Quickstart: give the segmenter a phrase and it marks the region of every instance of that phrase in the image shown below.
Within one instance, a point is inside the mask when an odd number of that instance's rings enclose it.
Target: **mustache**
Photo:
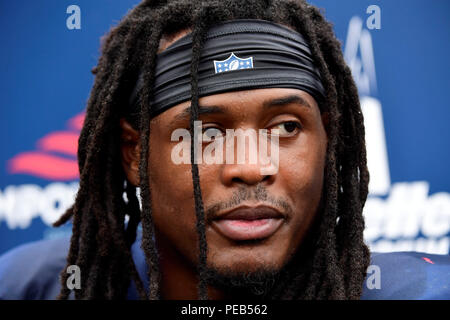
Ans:
[[[288,201],[281,197],[275,197],[269,194],[266,188],[263,185],[259,184],[252,188],[241,186],[235,191],[229,200],[224,201],[220,201],[211,205],[207,207],[205,211],[205,215],[206,221],[210,222],[219,216],[218,215],[221,211],[230,209],[238,206],[245,201],[254,200],[262,202],[271,205],[283,213],[288,217],[292,215],[293,211],[291,206]]]

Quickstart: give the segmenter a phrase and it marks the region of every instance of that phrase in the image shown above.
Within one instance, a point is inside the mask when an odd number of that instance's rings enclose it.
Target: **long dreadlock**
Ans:
[[[96,77],[87,107],[85,122],[79,138],[78,160],[80,171],[80,185],[74,205],[54,224],[58,226],[72,219],[73,231],[66,265],[78,265],[83,272],[81,289],[75,291],[75,299],[105,298],[110,299],[125,298],[129,284],[133,281],[141,299],[160,299],[160,273],[155,242],[148,167],[150,133],[150,102],[155,78],[156,57],[161,39],[182,30],[191,29],[193,34],[191,73],[192,81],[191,136],[194,122],[198,117],[198,69],[201,50],[209,27],[220,21],[248,18],[268,20],[283,24],[301,33],[309,44],[316,64],[320,71],[327,96],[320,110],[329,114],[328,141],[321,210],[319,222],[313,226],[310,256],[284,276],[273,291],[273,299],[358,299],[362,291],[362,285],[369,262],[369,251],[363,240],[364,223],[362,209],[367,197],[369,175],[367,170],[363,120],[356,88],[349,69],[343,59],[339,42],[335,38],[332,28],[317,8],[307,4],[302,0],[230,0],[226,1],[148,0],[133,8],[116,27],[112,28],[103,40],[101,57],[93,71]],[[120,120],[124,116],[140,134],[141,149],[139,171],[141,204],[140,209],[135,187],[128,183],[120,163]],[[208,299],[205,276],[207,251],[204,213],[198,168],[195,161],[191,161],[199,248],[198,267],[199,280],[198,291],[200,299]],[[137,226],[142,223],[142,246],[148,267],[149,287],[145,289],[131,255],[131,246],[136,239]],[[142,88],[140,110],[130,110],[127,100],[141,72],[147,85]],[[58,298],[67,300],[71,291],[65,286],[68,276],[64,269],[61,273],[62,288]],[[126,226],[124,222],[127,215],[129,220]]]

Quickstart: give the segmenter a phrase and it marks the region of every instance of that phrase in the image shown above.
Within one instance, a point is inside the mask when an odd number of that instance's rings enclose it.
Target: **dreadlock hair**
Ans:
[[[349,69],[343,59],[340,45],[333,32],[331,24],[326,21],[320,11],[303,0],[204,0],[200,1],[182,0],[147,0],[132,9],[116,27],[112,28],[103,40],[102,53],[94,70],[95,81],[87,106],[86,118],[79,139],[78,159],[80,174],[80,186],[74,203],[54,225],[59,226],[72,219],[73,229],[67,265],[77,264],[83,272],[81,289],[75,291],[75,299],[125,299],[130,281],[134,283],[141,299],[160,299],[158,254],[155,243],[148,166],[152,85],[155,79],[155,62],[161,38],[185,29],[192,29],[193,39],[191,70],[192,84],[191,131],[198,116],[198,69],[202,47],[209,27],[218,22],[236,19],[263,19],[286,25],[302,34],[308,42],[321,75],[326,94],[321,110],[328,113],[328,141],[322,200],[318,222],[314,226],[310,256],[280,280],[272,298],[279,299],[359,299],[370,258],[369,251],[363,240],[364,223],[362,210],[367,197],[369,176],[366,161],[363,119],[357,91]],[[120,161],[120,120],[124,116],[140,134],[141,150],[139,166],[141,209],[136,194],[136,187],[127,182]],[[199,257],[198,270],[199,279],[198,292],[200,299],[208,299],[205,277],[207,250],[203,204],[197,165],[192,161],[192,173],[197,223]],[[136,239],[137,226],[142,223],[142,246],[148,267],[149,287],[145,289],[131,255],[131,245]],[[140,110],[130,110],[127,100],[141,72],[147,85],[140,90],[141,101]],[[67,299],[71,292],[65,285],[69,275],[62,269],[61,276],[62,288],[58,298]],[[128,216],[128,224],[123,223]]]

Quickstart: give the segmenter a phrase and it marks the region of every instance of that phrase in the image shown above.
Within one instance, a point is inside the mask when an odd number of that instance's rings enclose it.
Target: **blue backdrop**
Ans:
[[[324,9],[327,18],[332,22],[358,86],[366,119],[369,165],[372,177],[370,188],[371,194],[365,209],[367,227],[365,238],[373,250],[382,251],[410,250],[449,254],[450,224],[449,138],[450,72],[450,2],[445,0],[424,1],[350,0],[343,1],[315,0],[311,2]],[[50,224],[70,205],[77,188],[76,141],[83,118],[83,112],[94,79],[89,70],[96,65],[99,54],[100,37],[135,5],[139,0],[76,0],[72,1],[50,0],[31,1],[17,0],[0,2],[0,32],[2,43],[0,54],[0,254],[22,243],[39,239],[59,237],[71,232],[69,226],[58,229],[51,228]],[[71,9],[71,5],[79,6],[79,15]],[[69,29],[78,22],[80,28]]]

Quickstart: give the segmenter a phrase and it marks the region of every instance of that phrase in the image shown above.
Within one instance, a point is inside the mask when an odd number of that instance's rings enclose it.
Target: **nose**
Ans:
[[[269,184],[273,182],[275,175],[263,174],[265,173],[261,170],[261,166],[256,164],[225,164],[222,168],[221,177],[222,183],[227,186],[230,186],[234,184],[240,184],[255,185],[262,182]]]
[[[229,186],[236,183],[240,184],[255,185],[262,182],[269,184],[274,181],[278,168],[278,157],[267,156],[267,145],[264,143],[266,138],[262,136],[258,137],[254,131],[245,131],[239,130],[232,136],[227,136],[225,149],[226,159],[226,164],[222,165],[221,172],[221,180],[224,185]],[[270,149],[274,156],[278,154],[275,150],[276,144],[271,144]],[[267,159],[271,165],[268,167]],[[237,136],[237,141],[233,139]],[[246,137],[248,134],[248,140]],[[232,143],[236,141],[236,144]]]

